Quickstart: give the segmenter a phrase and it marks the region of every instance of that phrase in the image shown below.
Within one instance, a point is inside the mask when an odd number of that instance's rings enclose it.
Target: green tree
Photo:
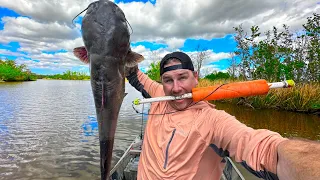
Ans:
[[[245,79],[247,79],[247,72],[249,71],[250,67],[250,57],[249,44],[247,40],[246,41],[247,33],[243,31],[242,25],[237,26],[239,27],[234,27],[234,29],[236,32],[237,33],[235,37],[234,37],[237,44],[237,48],[235,52],[234,50],[235,55],[237,55],[241,60],[241,62],[239,64],[239,74]]]
[[[147,76],[153,80],[160,82],[160,61],[156,62],[152,62],[150,66],[150,68],[147,72],[146,74],[149,75]]]
[[[36,76],[33,74],[32,74],[30,70],[28,70],[26,65],[25,64],[17,65],[15,61],[13,60],[5,60],[7,61],[0,60],[0,79],[6,81],[23,81],[36,80]]]
[[[41,78],[57,79],[66,80],[89,80],[90,78],[91,77],[84,72],[79,72],[68,70],[62,73],[63,74],[46,75],[37,75]]]
[[[221,72],[214,72],[210,74],[205,76],[204,79],[208,79],[214,81],[214,80],[223,79],[228,79],[232,77],[227,73]]]
[[[307,60],[308,64],[307,71],[307,76],[310,81],[320,81],[320,30],[320,14],[313,13],[313,17],[308,17],[307,19],[307,23],[302,25],[304,28],[306,32],[306,36],[308,37],[309,41],[307,48]]]
[[[256,69],[255,69],[253,77],[256,79],[266,79],[270,81],[279,81],[281,76],[281,70],[282,66],[280,60],[279,52],[278,51],[279,47],[278,43],[280,36],[276,27],[274,27],[273,30],[273,36],[271,39],[271,32],[267,31],[265,34],[267,38],[263,40],[260,41],[257,46],[257,50],[255,52],[255,57],[257,58],[256,63]]]

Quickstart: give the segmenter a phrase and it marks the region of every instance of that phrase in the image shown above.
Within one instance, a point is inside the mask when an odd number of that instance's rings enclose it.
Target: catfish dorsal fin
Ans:
[[[81,61],[86,64],[90,63],[89,62],[88,54],[86,48],[83,46],[75,48],[74,48],[73,52],[76,57]]]
[[[131,48],[130,48],[127,55],[126,54],[125,62],[125,66],[128,67],[132,67],[136,66],[136,65],[144,60],[144,58],[141,54],[131,51]]]

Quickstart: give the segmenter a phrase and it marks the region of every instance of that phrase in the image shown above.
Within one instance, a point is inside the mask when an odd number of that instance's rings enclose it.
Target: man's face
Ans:
[[[168,71],[164,73],[161,77],[162,82],[165,95],[168,96],[177,96],[192,92],[192,88],[196,87],[198,83],[198,75],[190,70],[184,69],[178,69],[176,70]],[[183,100],[179,100],[169,101],[169,103],[173,108],[177,110],[181,110],[185,108],[191,103],[192,103],[192,99],[181,99]],[[170,61],[169,63],[164,66],[165,67],[171,66],[174,65],[181,64],[180,62],[174,61]]]

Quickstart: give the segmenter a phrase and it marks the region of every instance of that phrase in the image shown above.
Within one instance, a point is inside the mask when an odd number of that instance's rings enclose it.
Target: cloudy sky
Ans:
[[[236,45],[233,39],[234,32],[233,27],[243,24],[244,29],[257,24],[263,32],[271,30],[273,26],[280,27],[285,23],[290,26],[290,30],[298,31],[302,28],[302,24],[306,22],[306,18],[316,12],[320,12],[320,5],[319,0],[270,0],[266,1],[256,0],[135,0],[114,0],[124,12],[133,29],[131,37],[131,45],[133,50],[144,55],[145,59],[138,67],[146,72],[151,62],[158,60],[168,52],[177,51],[184,51],[193,56],[199,50],[206,50],[210,56],[204,62],[203,72],[212,72],[212,70],[224,71],[228,66],[229,53],[235,49]],[[40,74],[52,74],[61,73],[67,70],[88,72],[88,67],[73,56],[72,49],[84,45],[81,36],[81,20],[84,13],[75,20],[76,27],[72,23],[72,19],[90,4],[93,0],[0,0],[0,58],[16,60],[19,64],[26,64],[31,71]]]

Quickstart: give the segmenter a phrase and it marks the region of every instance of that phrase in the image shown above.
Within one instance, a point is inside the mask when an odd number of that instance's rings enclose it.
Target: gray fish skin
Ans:
[[[84,62],[89,63],[91,80],[91,84],[96,110],[97,119],[99,128],[100,154],[100,159],[101,179],[104,180],[108,178],[111,167],[112,153],[117,122],[119,112],[125,93],[125,65],[131,66],[135,66],[143,60],[143,56],[131,51],[130,46],[130,36],[129,31],[124,13],[117,5],[110,1],[106,0],[100,0],[90,4],[82,21],[82,36],[85,47],[79,47],[74,49],[74,55]]]

